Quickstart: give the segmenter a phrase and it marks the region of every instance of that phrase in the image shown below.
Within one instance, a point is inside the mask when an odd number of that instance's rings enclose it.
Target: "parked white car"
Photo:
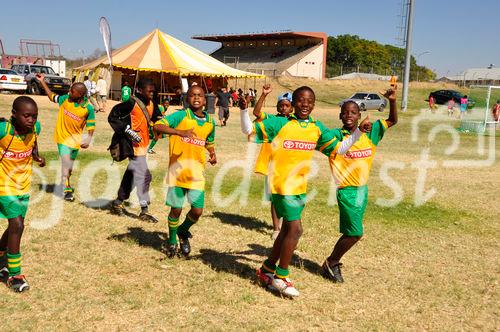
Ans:
[[[27,84],[25,81],[23,76],[18,75],[15,71],[8,69],[0,69],[0,91],[12,91],[24,93],[27,88]]]
[[[363,111],[374,109],[378,110],[378,111],[382,112],[387,105],[387,101],[376,93],[362,92],[357,92],[347,99],[341,101],[339,104],[340,108],[346,101],[352,101],[356,102],[359,106],[360,110]]]

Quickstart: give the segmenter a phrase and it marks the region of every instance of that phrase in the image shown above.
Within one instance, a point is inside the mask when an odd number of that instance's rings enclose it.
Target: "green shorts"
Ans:
[[[305,192],[304,194],[294,195],[286,195],[272,194],[271,199],[276,211],[278,217],[288,221],[301,220],[301,215],[303,210],[305,206],[306,198]]]
[[[0,196],[0,218],[5,219],[9,219],[14,218],[20,216],[25,217],[27,212],[30,197],[29,193],[24,195],[8,196]]]
[[[59,144],[58,142],[57,147],[58,145],[58,150],[59,156],[68,155],[70,155],[70,159],[73,160],[75,160],[78,154],[79,150],[79,149],[72,148],[62,144]]]
[[[166,205],[175,208],[183,208],[185,198],[187,195],[187,199],[190,205],[195,208],[203,208],[205,199],[205,192],[201,190],[191,189],[184,188],[175,186],[176,187],[169,187],[166,200]]]
[[[368,200],[368,187],[366,186],[354,187],[346,187],[337,190],[337,199],[339,207],[340,217],[340,233],[341,233],[347,236],[363,236],[363,218],[366,208]]]

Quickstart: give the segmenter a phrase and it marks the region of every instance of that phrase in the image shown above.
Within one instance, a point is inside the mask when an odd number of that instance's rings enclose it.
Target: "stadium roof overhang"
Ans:
[[[323,40],[324,43],[326,43],[327,35],[323,32],[295,32],[288,31],[284,32],[259,33],[251,34],[234,34],[212,35],[196,35],[191,38],[195,39],[218,42],[230,41],[249,40],[249,39],[256,40],[279,39],[286,39],[311,38]]]

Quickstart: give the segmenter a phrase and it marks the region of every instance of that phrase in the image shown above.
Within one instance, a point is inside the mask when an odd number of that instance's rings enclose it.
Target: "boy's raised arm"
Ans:
[[[253,125],[248,113],[248,109],[244,108],[241,107],[244,105],[240,105],[240,120],[241,130],[244,135],[248,135],[252,134],[253,130]]]
[[[397,108],[397,104],[396,100],[397,96],[397,85],[396,87],[389,89],[384,93],[383,92],[383,96],[389,100],[390,109],[389,114],[389,116],[386,121],[388,127],[391,127],[397,123],[398,119]]]
[[[259,119],[261,116],[261,111],[265,101],[266,97],[272,92],[272,88],[270,84],[265,84],[262,89],[262,93],[257,102],[254,108],[253,113],[255,117]]]
[[[37,79],[44,90],[47,96],[51,101],[55,102],[51,97],[56,94],[52,92],[48,86],[45,81],[45,75],[40,73],[39,73],[35,75],[36,80]]]

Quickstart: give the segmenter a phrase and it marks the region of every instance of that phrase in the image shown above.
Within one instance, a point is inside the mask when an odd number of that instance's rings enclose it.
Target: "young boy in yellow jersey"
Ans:
[[[292,93],[288,92],[281,94],[278,98],[276,107],[277,109],[277,114],[275,115],[262,112],[262,108],[264,104],[266,97],[272,92],[272,88],[270,84],[265,84],[262,89],[262,93],[253,110],[253,114],[256,118],[256,121],[262,121],[269,118],[277,116],[280,117],[288,117],[292,110]],[[266,199],[271,200],[271,194],[269,191],[268,174],[268,170],[271,153],[271,143],[262,143],[260,151],[256,161],[255,172],[266,176],[265,183]],[[271,201],[271,214],[273,226],[273,233],[271,237],[273,241],[277,238],[281,228],[281,219],[277,216],[275,208]]]
[[[363,134],[344,156],[332,152],[329,157],[330,166],[335,180],[338,186],[337,197],[340,215],[340,231],[342,235],[335,245],[331,254],[325,261],[322,267],[324,276],[339,284],[344,281],[341,272],[341,259],[345,253],[355,245],[363,235],[363,219],[368,199],[368,192],[367,183],[373,159],[377,145],[383,137],[386,130],[397,123],[396,87],[385,92],[384,96],[389,99],[390,111],[387,120],[378,120],[372,124],[371,132]],[[353,101],[348,101],[341,106],[340,118],[343,124],[343,128],[334,130],[340,141],[348,139],[357,127],[361,115],[359,105]]]
[[[95,128],[95,113],[93,107],[86,98],[87,90],[83,83],[74,83],[71,87],[68,94],[62,95],[58,95],[52,92],[44,80],[45,76],[37,73],[36,78],[40,83],[48,97],[51,101],[59,105],[59,111],[54,135],[57,145],[62,167],[61,174],[61,186],[63,187],[64,199],[67,201],[74,201],[74,189],[71,185],[70,179],[72,172],[74,162],[78,154],[80,148],[85,149],[89,147]],[[88,135],[86,139],[82,139],[82,133],[86,127]]]
[[[24,219],[28,208],[32,171],[32,164],[35,160],[42,168],[45,164],[45,160],[38,155],[37,136],[40,132],[40,124],[37,120],[38,112],[37,105],[34,100],[26,96],[20,96],[13,101],[11,120],[0,119],[0,218],[8,218],[8,226],[0,239],[0,277],[3,281],[7,278],[7,286],[18,293],[28,290],[29,286],[25,278],[21,273],[21,257],[20,246],[21,238],[24,228]],[[5,267],[5,258],[7,262]]]
[[[314,91],[309,87],[303,86],[293,91],[292,100],[294,114],[288,117],[275,117],[251,124],[247,110],[241,110],[241,120],[242,132],[247,135],[255,133],[257,143],[271,143],[271,154],[269,172],[269,177],[272,196],[271,200],[275,207],[278,217],[283,218],[283,224],[280,232],[274,243],[270,256],[263,263],[257,274],[260,281],[268,288],[289,297],[295,297],[300,294],[289,278],[289,272],[288,267],[302,232],[301,216],[306,200],[307,180],[314,151],[316,149],[328,155],[335,150],[339,153],[344,153],[361,134],[360,129],[348,140],[341,144],[335,136],[320,122],[310,116],[314,108],[315,100]],[[367,131],[368,121],[364,120],[360,126]]]
[[[169,237],[167,248],[167,257],[172,258],[178,254],[177,236],[180,241],[180,251],[184,257],[188,257],[191,251],[189,239],[192,237],[189,228],[198,221],[203,212],[205,195],[205,179],[204,172],[206,160],[206,149],[209,154],[208,162],[213,165],[217,164],[214,145],[215,129],[216,123],[212,116],[203,110],[206,102],[204,89],[197,85],[189,87],[187,94],[188,108],[171,114],[156,122],[154,128],[157,133],[171,135],[169,139],[169,148],[168,191],[165,205],[172,207],[168,216]],[[183,223],[179,227],[179,220],[186,196],[191,207]]]

